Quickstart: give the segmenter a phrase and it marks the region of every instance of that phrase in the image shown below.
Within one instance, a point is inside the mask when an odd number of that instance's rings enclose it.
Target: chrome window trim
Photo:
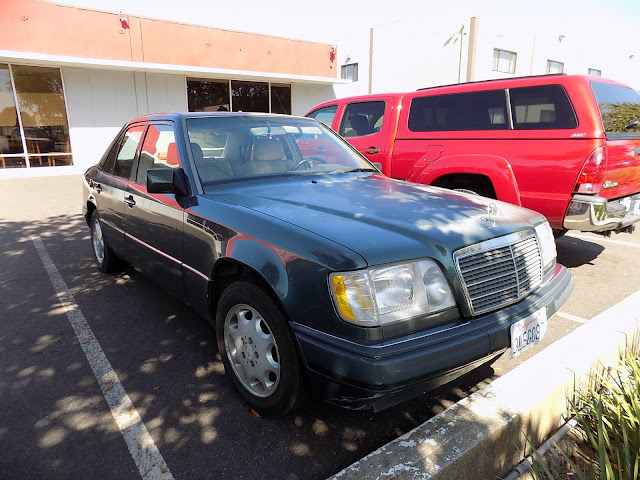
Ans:
[[[147,248],[153,252],[160,255],[169,260],[177,264],[181,267],[183,267],[207,281],[211,281],[211,278],[201,272],[173,257],[159,250],[134,236],[130,234],[125,232],[125,236],[130,239],[135,241],[141,245]]]

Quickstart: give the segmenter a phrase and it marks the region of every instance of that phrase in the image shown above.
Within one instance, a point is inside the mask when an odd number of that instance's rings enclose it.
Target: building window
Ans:
[[[290,115],[292,113],[291,106],[291,85],[272,84],[270,85],[271,99],[271,113],[282,114],[286,114]]]
[[[564,63],[552,60],[547,60],[546,71],[547,74],[560,74],[564,72]]]
[[[358,80],[358,64],[356,63],[350,64],[342,65],[341,70],[341,79],[347,79],[351,80],[354,82]]]
[[[61,73],[59,68],[40,67],[17,65],[0,64],[0,168],[22,168],[46,166],[64,166],[73,164],[70,146],[69,131]]]
[[[597,69],[588,68],[588,75],[597,76],[601,76],[601,70]]]
[[[494,49],[493,60],[493,64],[492,71],[515,74],[517,53],[498,49]]]
[[[196,112],[229,111],[230,107],[229,80],[219,81],[211,80],[187,79],[188,108],[190,112]]]
[[[231,80],[187,79],[188,110],[192,112],[202,112],[231,111],[256,112],[287,114],[292,114],[291,99],[291,84],[270,84],[266,82],[251,82]]]
[[[257,82],[241,81],[231,80],[232,102],[232,111],[239,112],[258,112],[269,113],[269,84],[266,82]]]

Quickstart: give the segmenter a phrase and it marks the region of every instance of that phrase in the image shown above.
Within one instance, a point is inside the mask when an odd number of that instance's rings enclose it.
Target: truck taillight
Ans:
[[[604,145],[595,149],[586,160],[579,175],[572,193],[585,194],[598,194],[601,190],[604,179],[604,175],[607,167],[607,150]]]

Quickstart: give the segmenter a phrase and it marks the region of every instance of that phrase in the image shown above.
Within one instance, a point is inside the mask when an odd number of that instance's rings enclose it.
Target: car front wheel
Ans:
[[[220,297],[216,314],[216,331],[218,347],[226,372],[237,391],[248,404],[264,416],[278,417],[287,414],[302,400],[303,386],[300,362],[285,318],[269,294],[256,284],[245,281],[239,281],[231,284],[225,289]]]

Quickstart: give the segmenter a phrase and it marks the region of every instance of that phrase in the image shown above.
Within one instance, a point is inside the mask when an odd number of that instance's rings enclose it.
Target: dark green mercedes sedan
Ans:
[[[122,258],[167,291],[184,300],[214,325],[220,354],[227,374],[242,398],[262,415],[282,416],[300,403],[307,391],[344,407],[382,409],[423,393],[505,352],[514,357],[539,343],[553,314],[563,305],[573,288],[572,276],[557,262],[553,235],[545,218],[535,212],[487,198],[388,179],[330,129],[312,119],[247,113],[156,114],[132,120],[121,130],[98,164],[84,174],[83,206],[98,267],[105,272],[113,269]]]

